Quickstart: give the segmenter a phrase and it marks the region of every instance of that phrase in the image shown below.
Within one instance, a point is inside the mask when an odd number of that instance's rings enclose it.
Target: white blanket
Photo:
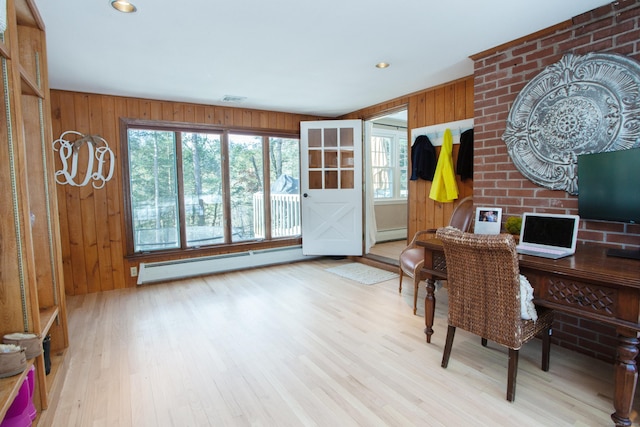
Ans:
[[[522,274],[520,275],[521,315],[522,319],[536,321],[538,317],[537,312],[535,306],[533,302],[533,289],[527,278]]]

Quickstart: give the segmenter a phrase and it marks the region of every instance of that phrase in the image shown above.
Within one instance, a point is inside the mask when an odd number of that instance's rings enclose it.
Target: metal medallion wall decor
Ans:
[[[509,154],[517,169],[526,177],[538,185],[554,190],[564,190],[573,195],[578,194],[577,169],[577,157],[582,154],[619,150],[640,147],[640,64],[632,59],[616,54],[591,53],[583,56],[567,54],[558,62],[546,68],[524,87],[516,99],[509,113],[506,129],[502,138],[506,143]]]

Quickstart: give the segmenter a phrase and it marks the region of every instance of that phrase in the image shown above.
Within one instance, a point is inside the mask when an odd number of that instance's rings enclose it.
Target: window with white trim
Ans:
[[[374,198],[377,201],[383,200],[406,199],[408,195],[408,151],[406,131],[402,130],[388,129],[384,129],[375,127],[372,129],[371,142],[371,150],[370,150],[373,180]]]

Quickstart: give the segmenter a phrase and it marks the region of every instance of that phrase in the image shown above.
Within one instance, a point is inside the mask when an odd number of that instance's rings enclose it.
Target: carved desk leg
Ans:
[[[631,426],[632,424],[629,418],[636,386],[638,371],[635,360],[635,358],[638,354],[638,346],[639,342],[636,336],[632,337],[620,335],[618,337],[619,344],[617,348],[617,359],[615,365],[615,389],[614,404],[615,412],[610,416],[617,426]]]
[[[425,298],[425,326],[426,342],[429,343],[431,342],[431,337],[434,332],[432,327],[434,323],[434,319],[435,305],[436,302],[434,294],[435,288],[435,281],[431,278],[426,280],[427,285],[426,286],[427,294]]]

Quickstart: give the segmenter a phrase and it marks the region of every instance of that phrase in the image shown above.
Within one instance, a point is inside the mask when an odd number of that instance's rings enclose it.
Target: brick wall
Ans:
[[[577,214],[577,197],[562,191],[553,191],[538,186],[527,179],[516,169],[507,152],[506,145],[502,139],[509,111],[519,93],[527,83],[547,66],[557,62],[565,53],[584,54],[591,52],[619,53],[640,61],[640,2],[620,0],[575,17],[570,21],[483,53],[473,56],[475,88],[474,110],[475,124],[474,203],[478,206],[503,206],[503,218],[529,211],[569,214]],[[610,362],[615,356],[615,331],[607,326],[566,315],[557,314],[558,320],[554,326],[554,342],[578,350]],[[582,221],[578,236],[580,244],[598,243],[608,246],[626,248],[640,248],[640,225],[594,221]]]

